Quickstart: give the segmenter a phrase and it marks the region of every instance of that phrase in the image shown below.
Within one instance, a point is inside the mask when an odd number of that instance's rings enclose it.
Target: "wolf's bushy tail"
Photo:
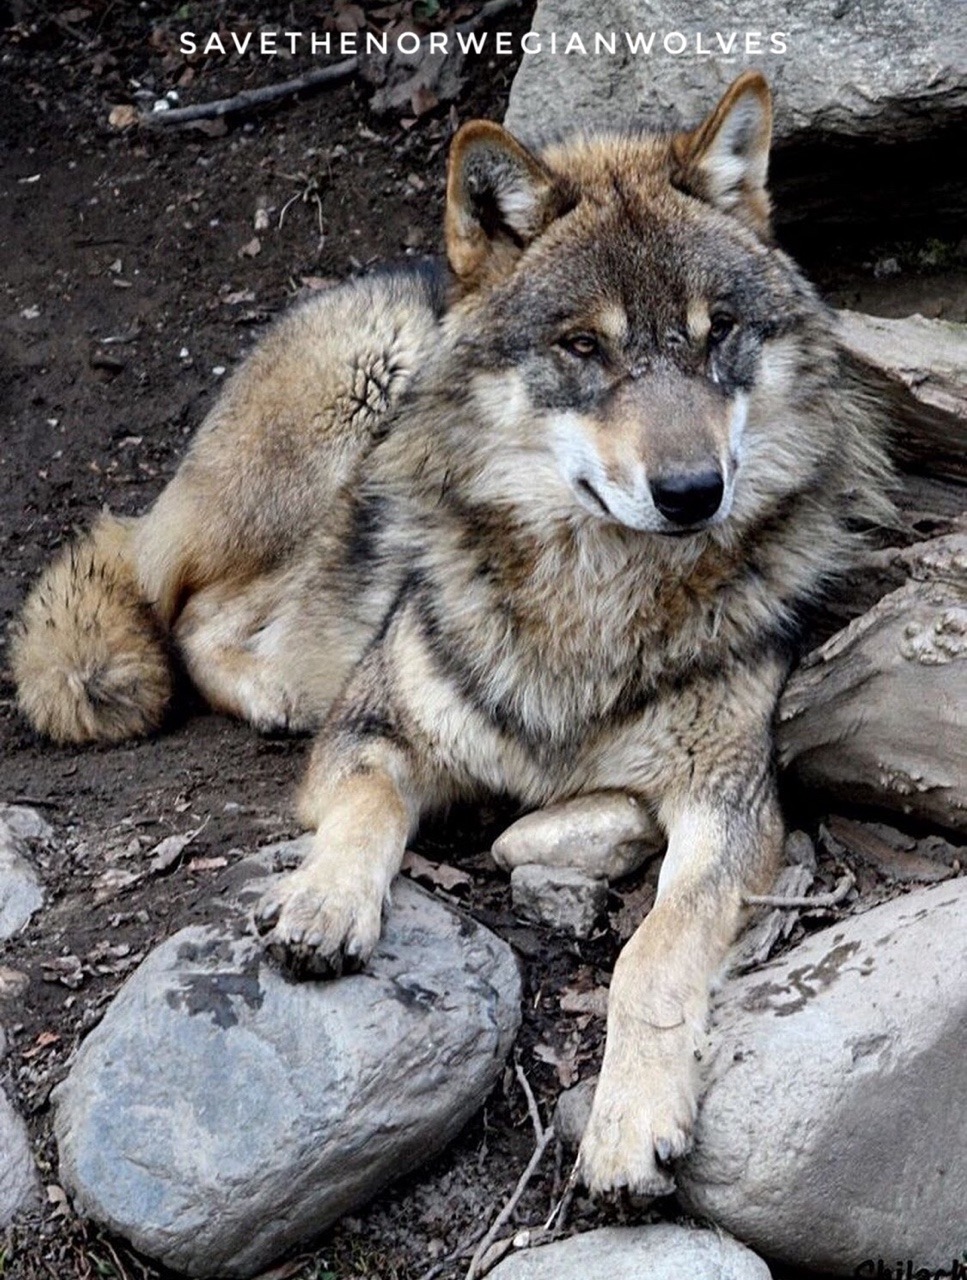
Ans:
[[[173,674],[164,628],[140,590],[132,558],[132,541],[136,522],[103,514],[91,530],[65,549],[46,569],[28,597],[11,636],[11,663],[21,710],[37,730],[58,743],[111,742],[148,733],[160,725],[172,694]]]

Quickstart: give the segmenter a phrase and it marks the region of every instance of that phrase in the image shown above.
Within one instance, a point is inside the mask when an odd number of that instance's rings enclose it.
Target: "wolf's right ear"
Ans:
[[[470,289],[508,273],[522,250],[573,203],[568,186],[497,123],[475,119],[459,129],[450,148],[445,219],[446,251],[451,268],[464,286]]]

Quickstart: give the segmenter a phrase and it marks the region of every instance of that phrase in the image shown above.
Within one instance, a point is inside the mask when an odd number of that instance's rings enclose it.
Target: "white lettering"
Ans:
[[[573,52],[577,52],[587,57],[587,50],[582,39],[578,33],[574,32],[569,39],[565,50],[565,54],[570,54]]]
[[[182,32],[179,37],[180,51],[186,56],[197,53],[197,48],[196,33],[192,32]]]
[[[479,55],[483,53],[486,43],[487,33],[464,33],[457,30],[456,35],[460,51],[465,55],[472,53]]]
[[[600,55],[603,51],[615,56],[617,50],[617,35],[613,31],[609,37],[599,32],[595,34],[595,54]]]
[[[414,32],[404,32],[399,34],[396,39],[397,50],[402,54],[410,56],[414,55],[419,52],[421,42],[419,36]]]
[[[631,53],[634,54],[643,53],[650,56],[655,40],[657,34],[653,31],[646,38],[645,33],[639,31],[635,36],[633,41],[630,32],[625,32],[625,39]]]
[[[663,44],[665,51],[670,54],[675,55],[683,53],[687,47],[688,43],[686,36],[680,32],[670,32],[664,37]],[[677,48],[672,46],[672,41],[680,42]]]
[[[217,52],[224,55],[226,52],[223,42],[217,33],[212,33],[208,38],[203,49],[203,53],[207,55],[213,52]]]
[[[532,31],[527,31],[521,38],[520,42],[522,52],[526,55],[541,53],[541,42],[539,34]]]
[[[787,51],[787,33],[777,32],[772,34],[770,38],[771,52],[778,54],[785,54]]]

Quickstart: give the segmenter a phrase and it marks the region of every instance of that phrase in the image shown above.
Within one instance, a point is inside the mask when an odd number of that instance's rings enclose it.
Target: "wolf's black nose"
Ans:
[[[650,482],[654,503],[659,512],[673,523],[685,526],[701,522],[713,516],[720,506],[724,491],[723,477],[716,471],[708,470],[703,472],[673,474]]]

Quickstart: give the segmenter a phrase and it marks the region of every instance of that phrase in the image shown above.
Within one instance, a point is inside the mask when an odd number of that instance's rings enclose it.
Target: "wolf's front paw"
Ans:
[[[330,884],[322,888],[303,872],[296,871],[280,878],[261,898],[255,909],[255,922],[270,955],[297,974],[327,977],[353,971],[365,964],[380,937],[382,901],[371,901],[362,886],[345,887]]]
[[[634,1199],[648,1199],[669,1194],[676,1188],[669,1164],[689,1151],[696,1112],[695,1094],[685,1073],[676,1080],[674,1071],[662,1076],[653,1072],[609,1081],[603,1071],[579,1153],[579,1170],[583,1180],[593,1195],[625,1191]]]

